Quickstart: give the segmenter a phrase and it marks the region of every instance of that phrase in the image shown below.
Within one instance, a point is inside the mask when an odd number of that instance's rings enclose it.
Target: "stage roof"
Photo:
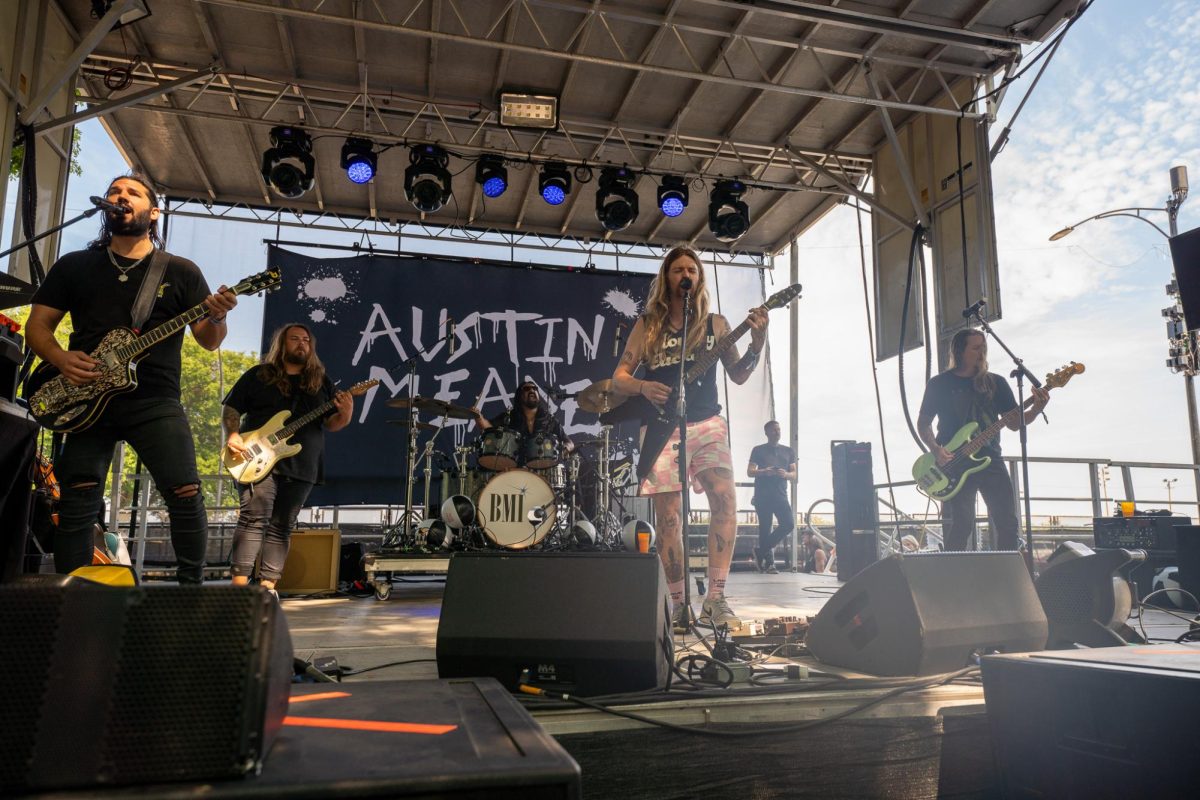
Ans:
[[[257,0],[146,0],[152,16],[108,33],[81,64],[85,116],[99,113],[126,157],[176,198],[560,237],[667,245],[684,241],[708,249],[775,254],[851,192],[861,187],[889,123],[899,125],[917,113],[947,114],[950,89],[961,81],[990,81],[1015,68],[1022,45],[1041,41],[1080,5],[1080,0],[870,0],[866,2],[802,2],[795,0]],[[549,159],[591,165],[626,165],[636,173],[641,213],[630,228],[611,235],[595,216],[596,181],[575,187],[562,206],[550,206],[538,195],[538,166]],[[303,126],[314,138],[317,187],[296,201],[280,198],[267,188],[259,168],[273,125]],[[437,213],[422,216],[406,199],[402,182],[410,144],[436,142],[452,153],[453,199]],[[733,246],[717,241],[707,228],[709,189],[721,175],[749,183],[750,230]],[[559,126],[552,132],[500,127],[497,96],[503,88],[559,97]],[[348,135],[365,136],[382,148],[378,176],[367,186],[349,182],[338,161]],[[509,157],[509,191],[487,200],[475,182],[474,160],[485,151]],[[673,220],[658,212],[655,191],[662,173],[686,174],[691,184],[690,206]],[[89,0],[57,0],[82,36],[96,26]],[[133,64],[131,81],[120,89],[121,71]]]

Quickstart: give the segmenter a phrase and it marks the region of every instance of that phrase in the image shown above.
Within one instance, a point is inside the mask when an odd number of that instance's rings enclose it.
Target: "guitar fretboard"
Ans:
[[[334,407],[334,401],[330,400],[300,417],[278,431],[273,435],[269,439],[272,444],[276,444],[281,441],[285,441],[297,431],[321,416]]]
[[[697,356],[695,363],[688,371],[685,377],[688,384],[693,383],[715,364],[718,359],[739,339],[749,330],[749,319],[743,321],[740,325],[729,332],[710,350],[703,355]]]
[[[113,352],[123,361],[128,361],[147,349],[180,331],[188,325],[207,316],[209,312],[206,306],[201,303],[169,321],[138,337],[128,344],[116,348]]]

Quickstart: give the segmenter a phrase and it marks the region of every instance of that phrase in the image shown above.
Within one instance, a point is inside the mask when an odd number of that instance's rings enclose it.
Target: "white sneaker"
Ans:
[[[739,628],[743,623],[732,610],[724,596],[708,597],[703,603],[699,622],[717,627]]]

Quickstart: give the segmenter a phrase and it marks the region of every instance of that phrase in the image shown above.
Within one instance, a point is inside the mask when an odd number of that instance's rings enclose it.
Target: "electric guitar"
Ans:
[[[290,414],[289,410],[280,411],[259,428],[242,434],[243,444],[246,450],[245,454],[235,454],[227,445],[222,448],[221,461],[234,479],[243,484],[257,483],[265,478],[279,461],[292,456],[301,451],[302,445],[290,444],[287,440],[304,426],[321,417],[336,405],[332,399],[288,424],[284,425]],[[347,390],[352,396],[358,396],[379,383],[379,379],[372,379],[355,384]]]
[[[643,480],[652,470],[655,462],[678,425],[674,412],[678,398],[678,388],[674,387],[669,398],[660,406],[640,397],[635,400],[643,402],[639,415],[646,427],[637,468],[638,481]],[[690,385],[704,375],[731,346],[751,330],[748,318],[736,328],[730,331],[710,350],[697,354],[694,363],[685,373],[684,385]],[[765,301],[762,307],[767,310],[782,308],[801,295],[802,288],[801,284],[794,284],[777,292]]]
[[[127,327],[119,327],[109,331],[89,355],[99,363],[99,373],[95,380],[79,386],[73,384],[48,362],[43,361],[25,382],[25,395],[28,399],[30,413],[41,426],[53,431],[81,431],[94,424],[114,396],[132,391],[137,387],[136,366],[147,351],[192,323],[208,316],[208,308],[202,303],[142,335]],[[254,294],[280,285],[281,273],[276,269],[269,269],[244,279],[229,289],[238,295]]]
[[[989,456],[974,455],[999,432],[1002,426],[1019,421],[1018,414],[1023,414],[1036,398],[1029,397],[1020,408],[1014,408],[1002,415],[993,423],[978,433],[979,423],[970,422],[962,426],[944,447],[954,455],[946,464],[938,465],[935,453],[929,452],[919,457],[913,465],[912,474],[917,483],[918,490],[932,499],[941,502],[948,500],[957,494],[968,476],[986,468],[992,460]],[[1044,386],[1047,390],[1062,387],[1075,375],[1085,372],[1084,364],[1073,362],[1046,376]]]

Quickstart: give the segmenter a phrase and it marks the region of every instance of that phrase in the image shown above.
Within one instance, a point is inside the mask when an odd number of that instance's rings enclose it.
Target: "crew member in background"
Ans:
[[[304,324],[287,324],[276,331],[263,362],[241,376],[223,401],[222,425],[227,447],[237,455],[246,452],[240,431],[255,431],[281,410],[288,410],[293,420],[333,399],[336,406],[321,420],[314,420],[297,431],[288,441],[301,446],[300,452],[279,461],[264,479],[254,484],[239,484],[240,510],[231,553],[233,585],[247,585],[261,553],[258,582],[272,592],[283,571],[297,517],[314,485],[323,481],[324,432],[341,430],[351,422],[354,398],[346,391],[335,391],[316,352],[316,338]]]
[[[796,477],[796,456],[790,447],[780,444],[781,430],[779,423],[773,420],[765,424],[764,429],[768,441],[753,448],[749,459],[748,474],[754,479],[755,490],[752,502],[756,512],[759,526],[758,546],[752,550],[757,570],[770,574],[778,574],[772,550],[794,530],[795,520],[788,495],[788,487]],[[773,517],[776,525],[772,532]]]
[[[207,548],[207,522],[191,430],[180,397],[181,353],[184,334],[182,330],[151,347],[137,365],[138,386],[131,392],[115,396],[89,428],[68,434],[53,467],[60,483],[59,525],[54,538],[55,570],[64,574],[93,562],[93,526],[103,505],[103,492],[116,441],[128,441],[150,473],[166,504],[179,583],[201,584]],[[99,237],[82,250],[63,255],[53,266],[34,296],[26,330],[31,349],[77,387],[93,382],[102,371],[90,354],[112,329],[131,326],[133,306],[156,249],[165,248],[158,228],[158,195],[148,178],[132,173],[112,180],[104,199],[126,210],[124,215],[105,210]],[[213,294],[200,270],[192,261],[170,254],[144,329],[148,331],[203,303],[209,313],[189,326],[198,345],[215,351],[226,336],[225,316],[237,303],[236,295],[222,286]],[[67,350],[58,345],[53,333],[68,312],[73,326]]]
[[[638,395],[660,406],[668,400],[679,373],[685,289],[680,283],[690,281],[693,312],[686,344],[687,362],[712,349],[731,328],[723,316],[709,312],[710,302],[703,266],[696,251],[679,246],[667,253],[651,286],[645,314],[635,323],[613,377],[618,390],[629,395]],[[696,491],[704,490],[709,502],[708,557],[708,588],[699,621],[732,628],[742,625],[725,598],[725,585],[733,555],[736,532],[736,500],[728,427],[718,401],[716,363],[687,388],[687,473]],[[686,567],[681,518],[681,493],[685,488],[679,481],[677,450],[678,425],[639,488],[641,494],[653,496],[657,524],[658,548],[673,603],[672,619],[676,631],[684,629],[682,604]],[[728,378],[739,385],[746,382],[757,364],[765,344],[768,319],[765,308],[750,310],[751,343],[745,356],[738,356],[736,345],[725,350],[721,356]],[[640,379],[633,374],[644,364],[645,370]]]
[[[980,331],[965,328],[957,332],[952,339],[950,361],[947,370],[932,378],[926,387],[917,422],[918,432],[940,465],[949,462],[954,456],[944,447],[964,424],[976,421],[981,429],[991,424],[1001,415],[1017,407],[1012,390],[1004,377],[988,371],[986,339]],[[1019,525],[1014,503],[1014,490],[1009,474],[1001,459],[1000,433],[976,453],[993,458],[988,467],[967,477],[956,495],[942,503],[945,525],[944,545],[946,550],[966,550],[975,519],[975,499],[977,493],[982,495],[995,529],[997,547],[1001,550],[1016,550],[1019,546]],[[1031,423],[1048,403],[1049,392],[1035,386],[1032,390],[1034,401],[1025,414],[1026,423]],[[1007,426],[1012,430],[1019,430],[1019,420]],[[936,417],[938,425],[936,436],[931,425]]]

